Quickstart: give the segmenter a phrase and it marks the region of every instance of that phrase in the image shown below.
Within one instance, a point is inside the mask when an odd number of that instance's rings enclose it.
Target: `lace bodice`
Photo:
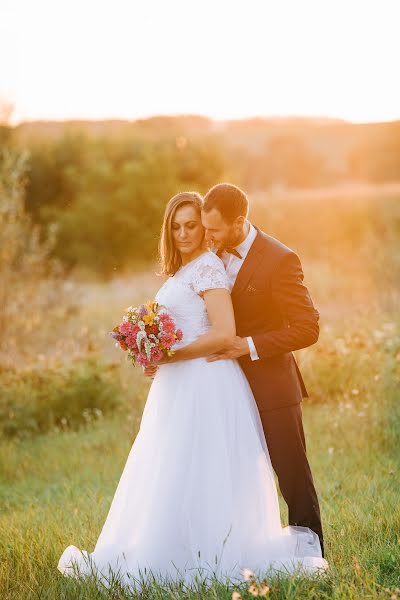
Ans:
[[[228,280],[222,260],[212,252],[207,251],[178,270],[173,277],[169,277],[157,293],[155,298],[157,302],[164,306],[174,319],[176,326],[183,331],[183,339],[174,346],[174,348],[182,347],[192,342],[209,329],[210,325],[205,302],[200,294],[208,289],[223,288],[229,290]]]

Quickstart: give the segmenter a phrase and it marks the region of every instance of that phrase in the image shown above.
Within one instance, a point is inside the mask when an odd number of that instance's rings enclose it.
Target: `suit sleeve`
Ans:
[[[303,283],[304,277],[300,260],[296,253],[292,252],[284,256],[272,280],[272,296],[277,307],[280,311],[287,325],[280,329],[253,334],[253,340],[259,357],[264,358],[296,350],[312,345],[319,339],[319,313],[314,306],[307,288]]]

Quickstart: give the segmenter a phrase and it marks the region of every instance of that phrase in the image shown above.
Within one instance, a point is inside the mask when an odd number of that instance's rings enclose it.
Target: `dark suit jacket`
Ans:
[[[269,410],[299,403],[308,395],[303,379],[292,351],[312,345],[317,341],[319,336],[319,313],[314,306],[308,291],[303,282],[303,273],[300,260],[296,253],[278,240],[257,229],[257,235],[240,269],[232,291],[232,299],[236,321],[237,335],[242,337],[252,336],[260,359],[253,362],[249,355],[240,358],[239,362],[250,384],[259,410]]]

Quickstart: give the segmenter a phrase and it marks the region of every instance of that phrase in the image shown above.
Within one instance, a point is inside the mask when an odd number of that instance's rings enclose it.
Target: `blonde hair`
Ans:
[[[197,192],[180,192],[170,199],[165,209],[159,245],[159,259],[161,266],[161,274],[173,276],[182,264],[180,253],[175,246],[172,234],[172,222],[177,209],[186,204],[192,205],[200,216],[203,205],[203,197]]]

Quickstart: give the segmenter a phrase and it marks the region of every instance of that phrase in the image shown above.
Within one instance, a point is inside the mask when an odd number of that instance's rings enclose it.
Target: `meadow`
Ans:
[[[295,353],[311,397],[302,403],[308,451],[320,500],[330,572],[312,580],[299,577],[268,578],[268,597],[276,599],[350,598],[400,598],[400,444],[400,384],[399,255],[400,194],[378,189],[369,194],[346,190],[329,195],[322,193],[301,197],[258,194],[254,199],[251,216],[254,222],[295,249],[302,258],[307,286],[322,317],[319,343]],[[0,597],[4,600],[75,600],[140,597],[124,589],[99,590],[92,582],[79,582],[63,578],[56,568],[61,551],[70,543],[91,552],[98,536],[129,451],[139,427],[149,382],[126,362],[124,355],[115,348],[108,334],[126,306],[152,297],[160,284],[153,265],[143,272],[122,273],[109,280],[88,281],[77,271],[68,283],[64,312],[55,325],[40,335],[32,328],[30,357],[13,346],[14,358],[0,370],[0,426],[2,430],[0,461]],[[155,584],[142,592],[141,598],[231,598],[234,590],[249,599],[258,592],[246,583],[234,588],[216,583],[209,590],[201,584],[190,594],[177,585],[167,590]],[[286,524],[286,509],[282,502],[282,520]]]

